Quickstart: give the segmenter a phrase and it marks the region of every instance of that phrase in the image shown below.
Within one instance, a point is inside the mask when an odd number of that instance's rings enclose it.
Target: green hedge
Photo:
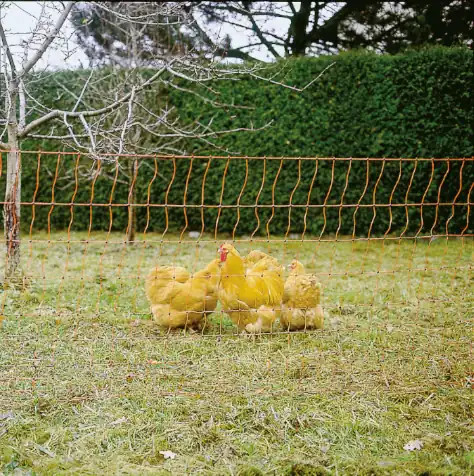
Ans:
[[[182,120],[189,123],[197,119],[204,122],[213,118],[213,129],[218,130],[263,125],[273,120],[272,126],[260,131],[233,133],[211,139],[220,149],[244,156],[341,157],[471,157],[473,153],[472,52],[464,48],[433,48],[391,56],[354,52],[331,57],[293,59],[276,64],[280,71],[279,79],[290,85],[302,87],[331,63],[336,62],[317,82],[301,93],[256,80],[224,81],[212,85],[220,102],[251,106],[252,109],[215,109],[198,97],[174,90],[153,92],[148,95],[149,108],[157,110],[165,99],[175,106]],[[466,162],[461,173],[459,161],[451,163],[441,191],[439,186],[447,171],[447,162],[418,162],[407,202],[420,202],[424,193],[426,203],[436,202],[439,191],[442,202],[451,203],[461,187],[457,202],[465,202],[474,174],[473,162]],[[358,203],[365,187],[367,167],[365,162],[353,161],[348,175],[349,162],[335,162],[332,192],[326,197],[331,181],[333,161],[323,160],[318,162],[318,172],[310,198],[310,204],[339,204],[344,190],[344,204]],[[388,203],[392,190],[394,203],[404,203],[414,163],[404,161],[398,186],[394,189],[400,173],[399,162],[370,162],[368,187],[360,204],[372,204],[375,184],[380,176],[375,197],[377,203]],[[316,165],[314,161],[301,161],[300,179],[298,181],[298,162],[287,160],[283,164],[275,189],[275,204],[287,205],[293,192],[292,204],[305,205]],[[241,205],[253,205],[260,190],[259,205],[271,205],[274,180],[280,165],[280,160],[267,160],[263,185],[263,161],[249,160],[247,184],[241,195]],[[285,233],[288,229],[289,208],[276,208],[271,220],[271,208],[260,208],[257,216],[252,208],[242,208],[236,234],[264,233],[268,220],[270,233]],[[355,208],[343,208],[340,217],[338,208],[328,208],[325,217],[321,208],[311,208],[306,215],[307,233],[352,233]],[[373,208],[361,208],[356,213],[356,235],[383,234],[389,229],[389,208],[377,208],[375,218]],[[231,160],[227,171],[223,199],[223,205],[236,205],[246,174],[245,160]],[[204,204],[218,206],[226,160],[214,159],[207,170]],[[37,206],[35,212],[35,228],[46,228],[49,219],[54,228],[66,228],[70,220],[70,208]],[[453,218],[451,205],[438,208],[436,232],[444,232],[447,220],[451,234],[466,227],[467,207],[455,207]],[[407,232],[429,233],[435,216],[435,206],[410,207]],[[173,160],[158,162],[158,175],[151,187],[151,203],[163,204],[173,170]],[[169,230],[181,230],[188,219],[188,230],[201,230],[201,212],[199,208],[187,209],[186,218],[182,208],[170,208],[169,213]],[[201,205],[202,180],[207,166],[207,160],[194,159],[185,204]],[[72,171],[75,157],[61,159],[55,193],[56,201],[70,202],[75,180],[62,178]],[[168,203],[184,204],[183,190],[190,168],[190,159],[177,158],[175,179],[169,190]],[[43,156],[36,201],[50,201],[56,158]],[[35,190],[36,156],[25,155],[23,170],[23,200],[30,201]],[[150,159],[140,167],[136,185],[138,202],[146,203],[148,186],[154,174],[154,161]],[[108,203],[113,182],[101,173],[94,186],[94,202]],[[219,232],[232,232],[237,220],[237,209],[224,208],[219,219]],[[92,229],[108,229],[110,209],[102,207],[93,209]],[[163,231],[165,226],[165,208],[151,208],[149,231]],[[216,149],[201,141],[191,140],[183,144],[187,151],[197,155],[216,154]],[[301,233],[304,228],[305,208],[294,207],[291,212],[290,232]],[[75,207],[73,229],[87,229],[90,218],[89,207]],[[81,178],[75,203],[90,202],[91,179]],[[113,229],[125,230],[127,223],[126,207],[112,209]],[[402,231],[406,224],[405,208],[394,208],[391,231]],[[51,104],[58,87],[49,79],[37,88]],[[128,184],[118,182],[112,202],[127,203]],[[218,210],[206,208],[203,212],[206,231],[213,231]],[[59,144],[23,142],[23,149],[39,148],[54,150]],[[138,208],[138,229],[143,230],[147,220],[146,207]],[[31,207],[24,206],[23,223],[27,227],[31,220]],[[65,82],[69,75],[88,75],[87,70],[73,73],[58,73]],[[113,165],[103,164],[103,172],[113,176]],[[202,89],[198,94],[213,97],[211,90]],[[81,161],[85,169],[93,165],[84,157]],[[153,138],[147,137],[145,142],[152,146]],[[59,101],[65,104],[67,96],[60,96]]]

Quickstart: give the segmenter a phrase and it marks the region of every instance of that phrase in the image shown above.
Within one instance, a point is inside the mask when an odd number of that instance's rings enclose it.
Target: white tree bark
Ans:
[[[9,101],[6,107],[8,142],[7,167],[6,182],[5,203],[3,212],[4,224],[4,232],[6,244],[5,267],[5,274],[4,279],[9,280],[14,276],[19,268],[20,260],[20,218],[21,186],[21,156],[19,151],[18,132],[18,127],[16,115],[16,108],[18,93],[18,87],[13,80],[9,85]]]

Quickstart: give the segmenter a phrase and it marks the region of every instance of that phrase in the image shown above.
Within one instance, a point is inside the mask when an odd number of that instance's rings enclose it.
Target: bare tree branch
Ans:
[[[68,1],[54,28],[45,39],[43,43],[33,56],[23,67],[19,74],[19,78],[25,76],[35,65],[42,57],[47,49],[57,36],[66,20],[74,4],[74,1]]]
[[[267,48],[271,52],[275,58],[280,58],[281,56],[275,49],[271,43],[266,39],[259,27],[254,18],[250,13],[248,4],[245,4],[244,10],[240,11],[246,14],[252,25],[253,29],[255,33],[259,39]]]
[[[123,20],[127,22],[131,22],[135,24],[148,25],[150,24],[150,15],[146,13],[146,14],[135,16],[129,14],[125,15],[116,10],[113,10],[104,5],[104,2],[90,2],[101,9],[113,14],[117,18]],[[172,16],[182,12],[181,10],[174,8],[173,4],[166,5],[166,2],[147,2],[152,5],[155,4],[163,9],[163,8],[168,9],[162,12],[163,15]],[[181,21],[171,22],[162,22],[152,21],[152,24],[156,26],[165,26],[178,25],[182,24],[182,19]]]
[[[85,83],[78,98],[77,97],[77,101],[72,110],[72,112],[76,111],[76,110],[78,106],[82,101],[82,99],[89,83],[92,78],[94,71],[92,68],[88,78]]]
[[[124,103],[128,101],[132,94],[131,92],[125,95],[111,104],[99,109],[79,112],[75,111],[70,111],[54,110],[39,118],[33,121],[19,132],[19,137],[22,138],[26,136],[35,129],[44,123],[56,117],[87,117],[98,116],[114,110]],[[174,58],[170,63],[159,70],[140,87],[137,88],[135,92],[140,91],[152,83],[166,71],[170,69],[170,66],[175,62]]]
[[[261,61],[242,51],[240,48],[229,48],[227,49],[217,46],[210,37],[200,26],[196,20],[192,26],[199,32],[201,38],[207,45],[215,50],[216,54],[225,57],[231,57],[251,61]]]
[[[253,77],[257,79],[261,80],[289,89],[299,92],[303,92],[305,90],[313,84],[330,68],[335,64],[335,61],[326,67],[320,74],[304,86],[305,87],[299,88],[294,86],[288,85],[284,83],[260,76],[254,73],[248,73]]]
[[[91,145],[91,149],[94,153],[96,149],[96,144],[94,136],[90,127],[85,118],[81,113],[79,117],[84,127],[84,128],[87,132],[88,133]]]
[[[15,77],[16,75],[16,68],[14,60],[8,43],[2,23],[0,18],[0,37],[6,53],[12,72],[12,76]]]
[[[125,136],[129,127],[130,122],[131,123],[133,115],[133,103],[135,95],[135,88],[132,88],[131,94],[130,98],[128,102],[128,112],[126,120],[124,121],[120,139],[118,154],[120,154],[123,152],[125,140]]]
[[[21,128],[25,127],[26,115],[26,102],[24,84],[22,80],[20,80],[19,85],[19,120],[18,124],[20,128]]]
[[[81,147],[80,143],[78,141],[76,136],[73,131],[72,126],[68,123],[67,119],[67,115],[63,115],[63,120],[70,134],[70,136],[73,140],[76,145],[76,146]],[[87,136],[88,138],[88,133]]]

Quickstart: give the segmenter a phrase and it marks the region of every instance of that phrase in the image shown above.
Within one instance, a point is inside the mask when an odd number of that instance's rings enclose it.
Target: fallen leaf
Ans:
[[[110,423],[110,425],[118,425],[124,423],[128,421],[126,417],[122,417]]]
[[[339,317],[335,317],[331,319],[330,320],[330,324],[332,327],[336,327],[342,325],[343,322],[342,319],[338,318]]]
[[[0,414],[0,420],[7,420],[13,418],[14,416],[13,412],[11,410],[6,413],[4,413]]]
[[[320,448],[321,452],[323,452],[325,454],[329,451],[330,447],[330,445],[322,445]]]
[[[43,453],[52,458],[53,458],[56,456],[54,452],[53,452],[47,448],[41,445],[34,443],[34,445],[38,451],[42,452]]]
[[[173,452],[169,450],[164,450],[166,451],[160,451],[159,453],[163,455],[164,459],[175,459],[177,455]]]
[[[148,362],[147,363],[151,365],[157,365],[158,363],[158,361],[150,359],[146,361]]]
[[[421,450],[423,446],[423,441],[419,440],[411,440],[413,441],[409,441],[403,448],[408,451],[410,451]]]

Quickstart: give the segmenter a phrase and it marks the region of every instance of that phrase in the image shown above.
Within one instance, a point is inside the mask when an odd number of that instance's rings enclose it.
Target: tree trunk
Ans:
[[[138,166],[137,160],[131,160],[130,158],[129,163],[129,170],[128,170],[130,179],[129,198],[129,204],[136,204],[136,178]],[[135,240],[136,228],[136,207],[129,205],[128,208],[128,217],[127,240],[128,244],[133,244]]]
[[[17,125],[15,122],[8,125],[8,139],[9,151],[7,155],[7,167],[6,188],[4,210],[4,229],[6,245],[5,274],[5,280],[11,279],[19,269],[20,261],[20,213],[21,191],[21,156],[18,147]]]
[[[292,34],[291,51],[293,56],[304,56],[308,45],[308,35],[307,30],[311,13],[312,1],[304,0],[300,4],[300,9],[292,18],[290,26],[291,36]]]

